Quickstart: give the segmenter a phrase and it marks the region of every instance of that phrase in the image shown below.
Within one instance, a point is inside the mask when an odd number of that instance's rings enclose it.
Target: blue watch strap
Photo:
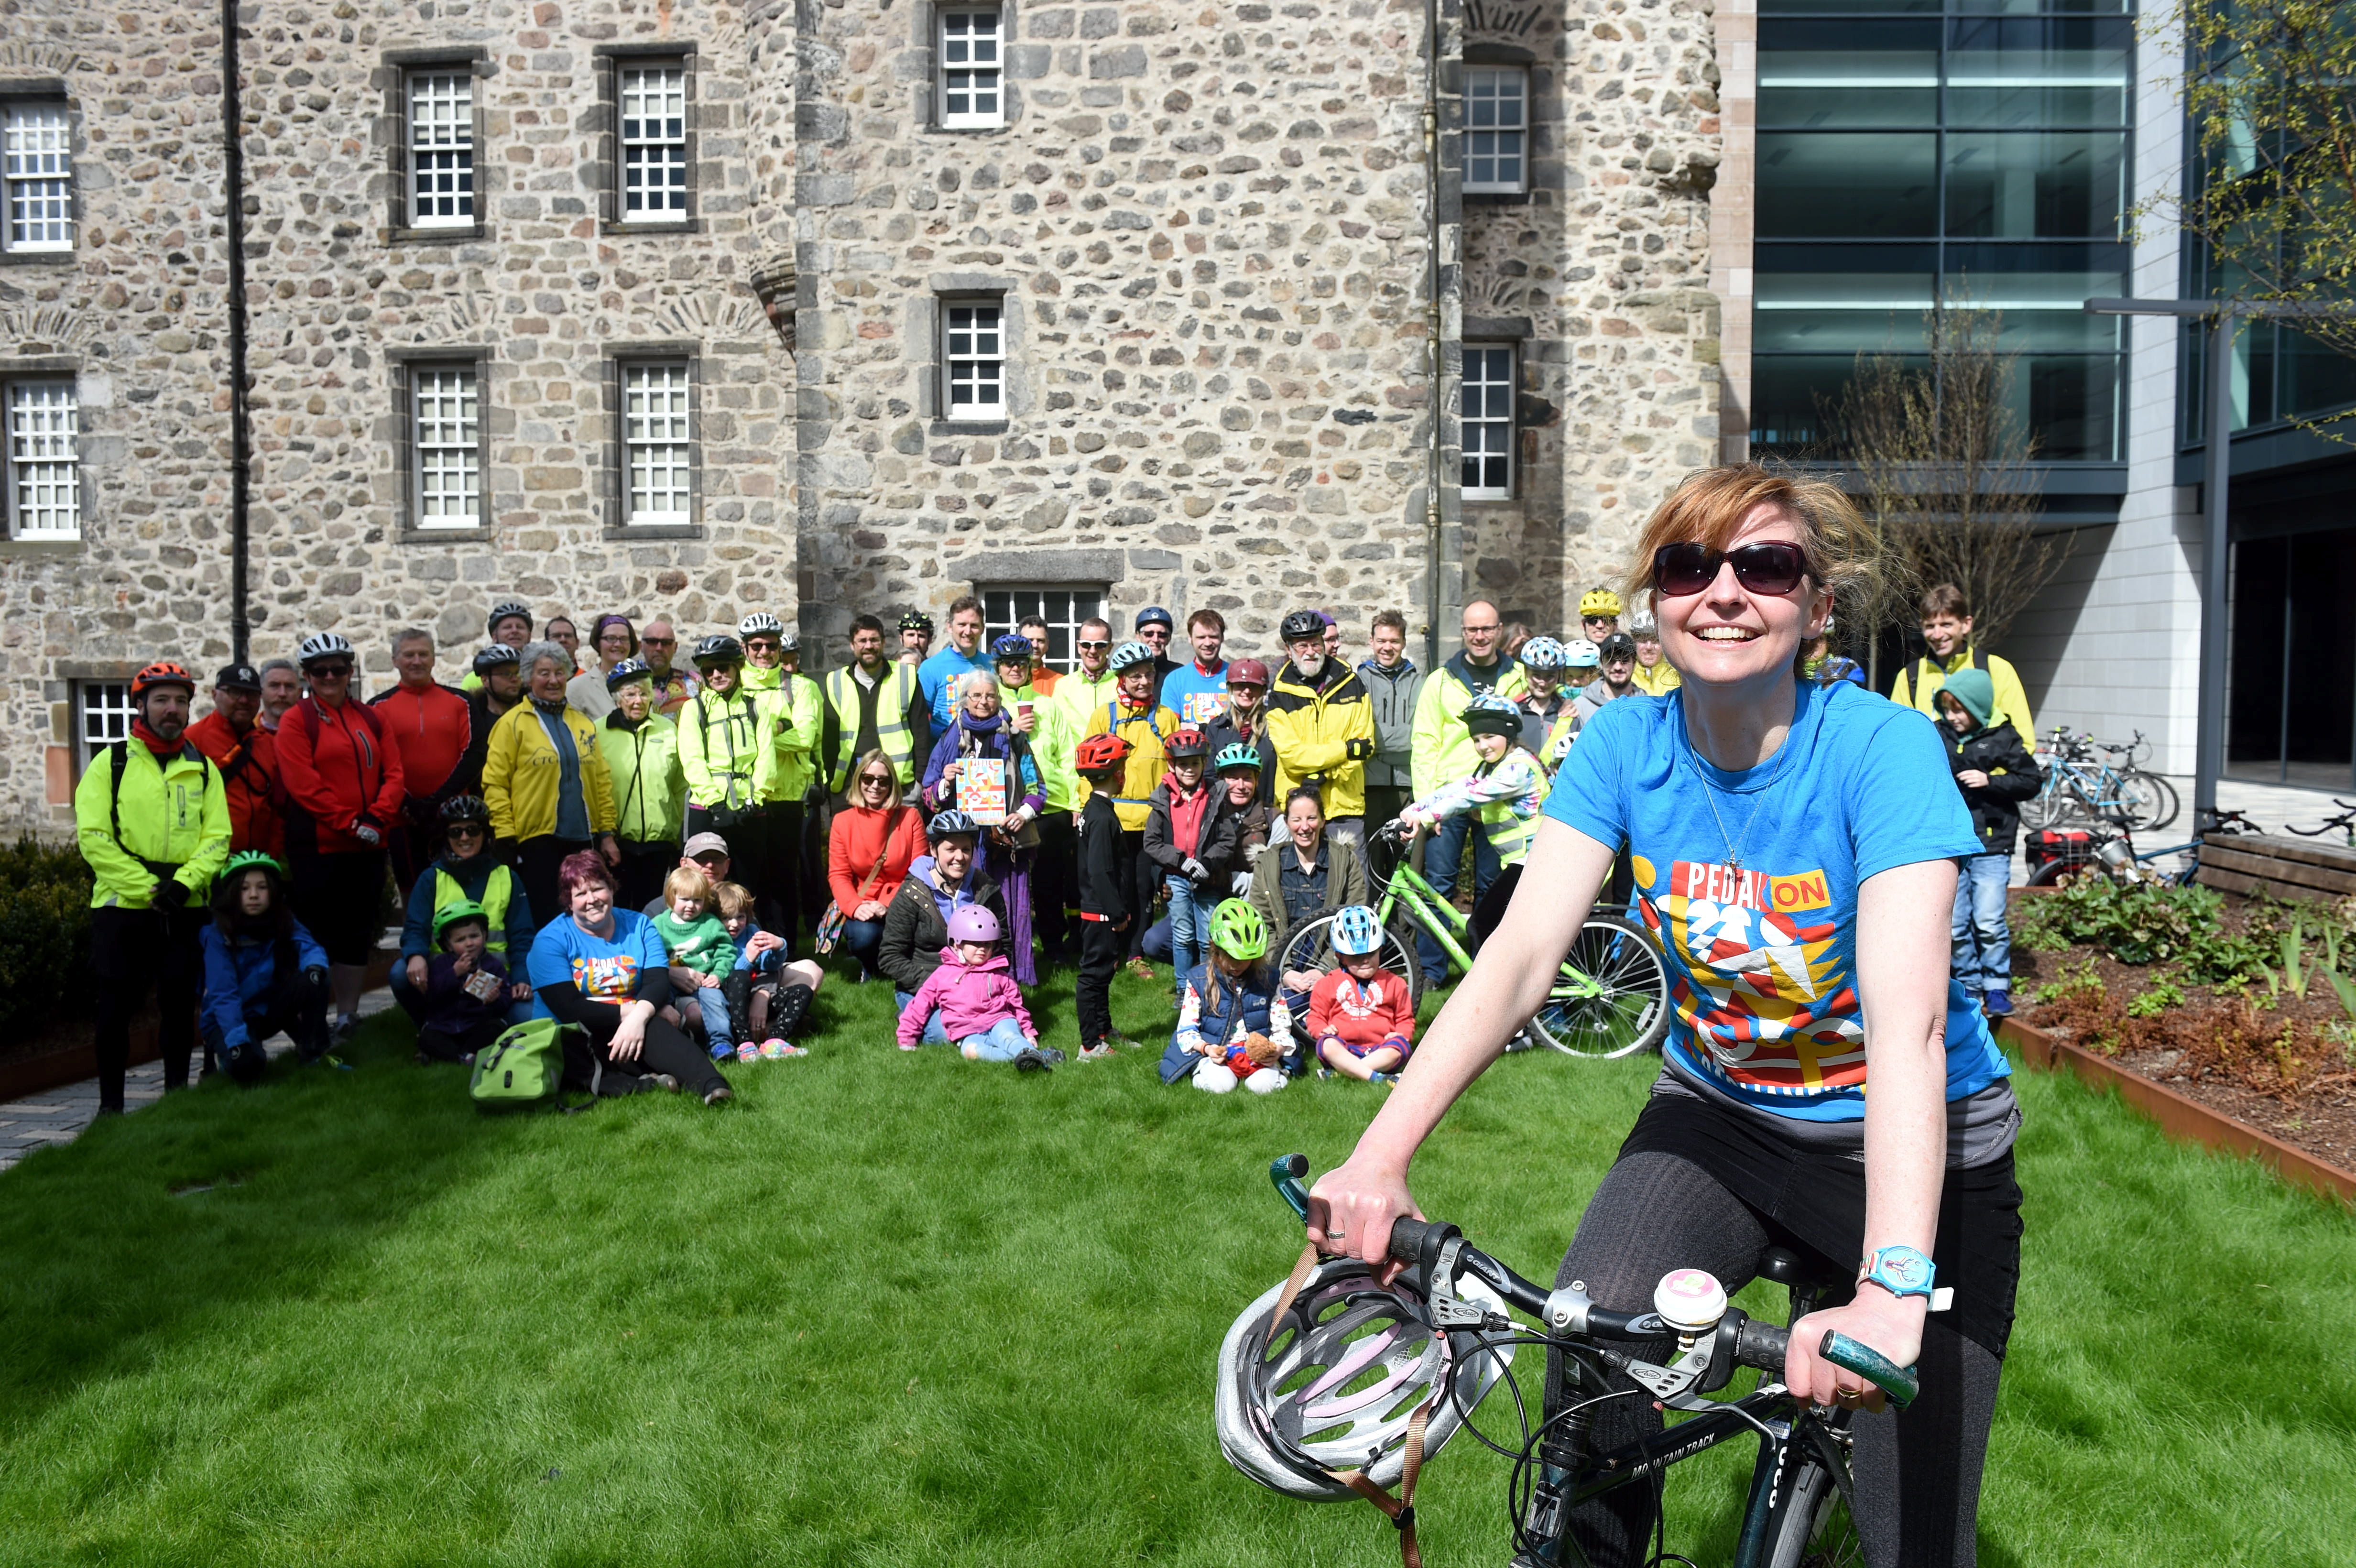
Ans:
[[[1894,1244],[1879,1248],[1869,1257],[1859,1283],[1873,1283],[1899,1297],[1917,1296],[1929,1298],[1934,1296],[1935,1265],[1933,1260],[1916,1248],[1902,1244]]]

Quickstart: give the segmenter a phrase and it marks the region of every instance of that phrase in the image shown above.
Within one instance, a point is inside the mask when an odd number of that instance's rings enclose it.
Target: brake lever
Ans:
[[[1473,1304],[1458,1296],[1454,1287],[1458,1261],[1467,1243],[1460,1234],[1443,1243],[1428,1282],[1427,1307],[1432,1328],[1444,1331],[1506,1332],[1515,1327],[1510,1317],[1504,1313]]]

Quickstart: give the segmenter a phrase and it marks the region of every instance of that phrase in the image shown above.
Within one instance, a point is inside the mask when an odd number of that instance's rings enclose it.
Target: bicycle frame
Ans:
[[[1473,964],[1458,939],[1470,929],[1469,920],[1434,889],[1403,858],[1391,875],[1390,883],[1377,910],[1378,919],[1387,928],[1394,912],[1403,907],[1412,923],[1440,944],[1456,968],[1468,973]],[[1549,1002],[1583,1001],[1604,996],[1604,988],[1566,958],[1558,965],[1558,976],[1547,998]]]

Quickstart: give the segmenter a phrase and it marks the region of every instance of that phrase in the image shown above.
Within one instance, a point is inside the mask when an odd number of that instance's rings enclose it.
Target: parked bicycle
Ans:
[[[2314,828],[2303,828],[2294,825],[2286,824],[2287,831],[2302,837],[2318,837],[2336,833],[2343,835],[2347,843],[2356,847],[2356,805],[2333,796],[2333,804],[2342,809]]]
[[[1591,913],[1559,965],[1556,983],[1524,1032],[1535,1042],[1570,1055],[1612,1059],[1655,1048],[1667,1031],[1671,1013],[1669,973],[1652,934],[1633,920],[1613,914]],[[1377,913],[1386,932],[1380,956],[1383,966],[1407,982],[1411,1002],[1422,990],[1420,968],[1411,937],[1416,931],[1430,935],[1446,955],[1454,974],[1471,970],[1470,920],[1415,870],[1408,858],[1419,836],[1393,822],[1374,832],[1368,869],[1381,890]],[[1306,923],[1290,936],[1279,957],[1278,973],[1322,970],[1331,965],[1330,914]]]
[[[2208,838],[2260,831],[2240,810],[2222,809],[2208,813],[2208,824],[2191,840],[2146,851],[2136,850],[2131,832],[2123,827],[2107,833],[2098,830],[2094,833],[2091,857],[2084,859],[2052,859],[2037,868],[2028,877],[2027,885],[2034,887],[2056,885],[2063,876],[2093,870],[2124,883],[2156,880],[2179,885],[2193,883],[2198,874],[2200,851]],[[2183,856],[2182,863],[2174,872],[2162,873],[2151,869],[2152,863],[2172,855]]]
[[[1597,1307],[1577,1283],[1549,1291],[1470,1244],[1452,1223],[1395,1220],[1387,1255],[1408,1267],[1389,1287],[1362,1261],[1305,1256],[1292,1279],[1261,1296],[1235,1320],[1222,1346],[1215,1411],[1222,1452],[1245,1475],[1285,1495],[1318,1501],[1364,1497],[1390,1515],[1414,1563],[1413,1493],[1421,1467],[1460,1428],[1513,1461],[1507,1500],[1516,1559],[1581,1568],[1588,1561],[1566,1524],[1571,1509],[1625,1485],[1663,1488],[1667,1469],[1730,1439],[1755,1435],[1760,1445],[1734,1556],[1735,1568],[1789,1568],[1863,1561],[1851,1519],[1850,1412],[1818,1408],[1781,1383],[1789,1330],[1730,1307],[1720,1284],[1702,1270],[1675,1270],[1661,1280],[1651,1312],[1618,1313]],[[1544,1439],[1583,1431],[1596,1404],[1643,1396],[1686,1418],[1658,1434],[1590,1457],[1575,1474],[1547,1476],[1538,1456]],[[1576,1387],[1593,1390],[1621,1373],[1638,1386],[1594,1396],[1537,1422],[1511,1363],[1524,1345],[1556,1350],[1579,1365]],[[1918,1392],[1917,1375],[1838,1333],[1826,1333],[1819,1352],[1906,1405]],[[1810,1274],[1795,1253],[1769,1248],[1761,1272],[1789,1289],[1791,1322],[1853,1288],[1851,1279]],[[1502,1445],[1472,1424],[1472,1413],[1499,1381],[1511,1392],[1520,1435]],[[1296,1153],[1270,1163],[1269,1179],[1305,1224],[1307,1158]],[[1769,1374],[1751,1392],[1724,1402],[1705,1397],[1727,1388],[1740,1367]],[[1675,1559],[1657,1532],[1654,1562]]]
[[[2155,831],[2174,820],[2181,808],[2179,795],[2165,777],[2143,771],[2138,757],[2148,754],[2149,743],[2142,731],[2134,731],[2134,741],[2124,745],[2104,742],[2063,726],[2053,728],[2041,752],[2047,777],[2038,795],[2021,804],[2021,824],[2029,830],[2122,818],[2132,831]]]

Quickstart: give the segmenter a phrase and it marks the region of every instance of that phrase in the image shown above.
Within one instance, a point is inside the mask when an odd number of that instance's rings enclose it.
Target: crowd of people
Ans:
[[[1304,965],[1280,963],[1292,932],[1337,912],[1336,933],[1376,928],[1365,857],[1368,822],[1427,827],[1426,876],[1444,897],[1469,869],[1476,894],[1525,854],[1548,781],[1588,720],[1608,702],[1676,688],[1652,616],[1601,589],[1583,596],[1578,636],[1532,635],[1477,599],[1462,610],[1461,651],[1428,672],[1408,658],[1405,616],[1378,612],[1355,666],[1333,613],[1307,608],[1285,616],[1270,656],[1229,656],[1224,617],[1145,610],[1120,640],[1102,617],[1077,626],[1068,668],[1049,663],[1049,626],[1033,618],[989,640],[976,598],[952,603],[939,645],[928,615],[856,616],[841,664],[809,674],[799,635],[766,611],[682,645],[673,624],[616,613],[540,624],[522,601],[494,603],[460,685],[443,684],[434,636],[412,627],[390,639],[394,684],[365,700],[355,690],[359,652],[336,631],[305,636],[291,657],[220,668],[200,720],[196,677],[166,660],[134,678],[132,735],[94,760],[75,796],[81,846],[96,874],[93,944],[102,1104],[121,1106],[130,1016],[152,985],[162,1007],[166,1085],[185,1085],[199,1041],[207,1071],[256,1072],[257,1040],[284,1031],[305,1061],[336,1063],[384,927],[388,880],[402,911],[391,993],[419,1028],[418,1060],[466,1061],[509,1024],[551,1016],[586,1029],[618,1087],[640,1080],[727,1097],[716,1062],[793,1057],[830,960],[848,982],[889,981],[903,1012],[900,1044],[948,1043],[972,1058],[1052,1067],[1021,998],[1048,965],[1076,964],[1081,1060],[1112,1056],[1111,977],[1169,963],[1175,1024],[1164,1076],[1263,1091],[1307,1070],[1384,1081],[1413,1049],[1401,980],[1337,939]],[[1446,956],[1433,946],[1418,955],[1428,984],[1446,979]]]

